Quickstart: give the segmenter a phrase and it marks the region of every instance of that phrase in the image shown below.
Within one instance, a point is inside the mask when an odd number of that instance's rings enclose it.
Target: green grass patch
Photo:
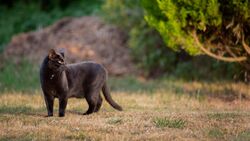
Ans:
[[[0,92],[7,91],[30,91],[39,88],[40,85],[39,74],[38,72],[39,68],[38,66],[34,67],[34,65],[33,65],[27,61],[22,61],[21,63],[17,64],[15,64],[9,61],[10,62],[6,62],[2,65],[4,66],[0,68]]]
[[[26,106],[4,106],[6,105],[0,107],[0,113],[3,114],[26,114],[31,112],[35,110],[30,107]]]
[[[156,127],[161,128],[167,127],[170,128],[177,128],[181,129],[185,127],[186,121],[185,121],[181,119],[174,119],[162,118],[156,117],[158,118],[153,119],[153,123],[154,123]]]
[[[0,141],[33,141],[35,137],[34,135],[27,133],[27,134],[19,136],[6,136],[0,137]]]
[[[159,88],[159,85],[155,82],[159,80],[141,80],[136,77],[131,76],[127,76],[122,78],[116,77],[110,77],[108,81],[109,81],[109,85],[110,85],[112,90],[115,91],[133,92],[137,92],[142,93],[140,92],[148,93],[152,93]]]
[[[209,119],[214,119],[218,120],[229,119],[229,118],[233,119],[239,117],[240,115],[236,113],[212,113],[207,115]]]
[[[83,132],[77,132],[77,133],[70,135],[66,136],[66,139],[73,140],[78,140],[91,141],[91,138],[88,136]]]
[[[109,86],[110,86],[112,91],[117,91],[136,93],[141,93],[152,94],[157,91],[172,92],[177,95],[181,95],[185,94],[185,91],[182,86],[184,82],[174,78],[167,78],[165,77],[156,79],[152,79],[140,78],[136,76],[124,76],[122,77],[110,77],[108,80]]]
[[[208,136],[214,138],[221,138],[225,135],[224,134],[219,128],[212,128],[214,129],[210,129],[208,132]]]
[[[106,122],[109,124],[121,124],[123,122],[122,118],[116,117],[112,118],[111,118]]]
[[[245,131],[244,131],[238,134],[233,140],[234,141],[249,141],[250,139],[250,129]]]

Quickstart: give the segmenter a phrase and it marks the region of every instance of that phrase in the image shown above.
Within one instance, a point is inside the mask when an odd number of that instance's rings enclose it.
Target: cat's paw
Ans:
[[[53,117],[53,114],[49,114],[44,117]]]
[[[59,113],[59,117],[64,117],[66,115],[63,113]]]

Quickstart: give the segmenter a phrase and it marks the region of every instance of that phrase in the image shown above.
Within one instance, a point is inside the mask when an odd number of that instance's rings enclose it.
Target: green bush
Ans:
[[[240,66],[239,68],[238,64],[234,63],[218,62],[220,61],[213,60],[207,56],[201,56],[197,57],[193,57],[190,61],[182,62],[178,62],[180,63],[176,64],[175,71],[171,73],[176,77],[179,78],[186,80],[222,80],[224,79],[233,80],[235,76],[235,78],[239,79],[238,76],[234,75],[240,72]]]
[[[193,33],[196,33],[202,44],[210,49],[210,51],[220,56],[232,58],[232,59],[236,56],[248,57],[249,56],[243,48],[242,41],[244,35],[247,43],[249,43],[249,39],[250,33],[248,29],[250,29],[250,2],[247,0],[232,0],[228,1],[220,0],[158,0],[154,1],[148,0],[142,0],[142,4],[145,10],[145,20],[160,33],[167,47],[168,47],[175,51],[183,49],[191,55],[198,55],[202,53],[197,43],[194,39]],[[225,75],[232,79],[233,74],[237,74],[238,78],[243,80],[245,78],[241,76],[240,70],[245,69],[249,71],[248,62],[242,63],[245,68],[240,66],[237,64],[231,64],[219,63],[215,61],[208,61],[207,66],[202,65],[209,70],[207,74],[214,74],[214,77],[220,74],[223,76]],[[191,69],[190,65],[180,66],[183,68]],[[196,76],[200,76],[200,71],[197,71]],[[182,71],[177,71],[178,74],[185,75],[185,73],[178,73]],[[219,59],[217,56],[213,58]],[[199,67],[203,70],[203,68]]]
[[[175,75],[173,76],[189,80],[192,79],[220,79],[227,78],[232,79],[234,74],[239,70],[235,68],[235,64],[228,64],[216,61],[206,57],[198,57],[192,58],[180,49],[180,41],[188,40],[186,43],[193,48],[187,48],[190,54],[194,54],[199,53],[199,50],[192,45],[192,41],[187,35],[181,36],[187,32],[183,31],[182,30],[181,24],[175,20],[180,20],[176,17],[172,17],[173,21],[165,25],[168,18],[166,17],[158,6],[158,1],[154,0],[115,0],[106,0],[103,6],[103,15],[106,20],[122,28],[128,35],[128,39],[127,43],[131,51],[132,55],[137,62],[137,64],[147,72],[146,74],[150,76],[160,76],[164,74]],[[163,28],[168,31],[164,36],[161,32],[156,33]],[[149,25],[154,25],[159,23],[160,27],[152,26],[157,29],[155,30],[149,27]],[[212,23],[216,24],[216,18],[209,17],[209,21],[215,21]],[[146,22],[144,19],[144,12],[142,6],[146,9]],[[179,14],[178,10],[174,9],[176,14]],[[156,23],[150,21],[155,19]],[[201,1],[197,1],[196,6]],[[193,4],[191,0],[189,4]],[[180,36],[180,40],[176,38]],[[164,45],[164,41],[168,43]],[[183,18],[182,21],[186,22]],[[176,2],[168,1],[172,3]],[[171,14],[171,8],[169,14]]]
[[[172,71],[177,58],[176,57],[176,53],[174,53],[165,47],[163,41],[158,33],[154,29],[149,27],[146,22],[143,18],[143,10],[141,7],[140,0],[106,0],[103,6],[103,17],[109,22],[113,24],[117,25],[122,29],[128,34],[128,39],[127,43],[130,49],[135,61],[138,62],[139,67],[144,69],[147,75],[152,76],[162,74],[163,72]]]
[[[201,52],[190,33],[195,30],[199,35],[203,41],[208,41],[214,38],[212,44],[222,43],[222,46],[229,45],[241,45],[238,41],[241,37],[243,32],[246,36],[250,36],[250,32],[248,31],[250,23],[250,2],[247,0],[232,0],[228,1],[220,0],[159,0],[155,1],[149,0],[142,0],[143,7],[145,8],[146,12],[145,20],[160,33],[163,38],[166,45],[170,48],[174,50],[178,50],[181,48],[187,52],[192,55],[200,54]],[[218,48],[221,46],[215,46]]]

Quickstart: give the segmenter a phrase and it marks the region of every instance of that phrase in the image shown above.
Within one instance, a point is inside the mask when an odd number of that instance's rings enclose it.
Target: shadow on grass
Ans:
[[[4,136],[0,137],[0,141],[18,141],[16,140],[21,141],[32,141],[34,137],[32,135],[28,134],[27,135],[15,136]]]
[[[68,110],[66,110],[66,115],[68,113],[78,115],[82,115],[86,112],[85,111],[79,112],[81,111]]]
[[[42,115],[44,118],[45,114],[41,114],[46,111],[43,109],[37,109],[27,106],[9,106],[3,105],[5,106],[0,106],[0,114],[4,114],[19,115],[21,114],[26,115],[37,116],[41,117]]]
[[[0,106],[0,114],[4,114],[17,115],[25,115],[37,117],[47,117],[47,112],[45,108],[41,108],[37,109],[27,106]],[[86,111],[80,111],[82,112],[75,110],[66,110],[66,114],[68,113],[76,115],[84,115],[82,114]],[[57,116],[58,112],[58,110],[55,110],[54,112],[54,116]]]

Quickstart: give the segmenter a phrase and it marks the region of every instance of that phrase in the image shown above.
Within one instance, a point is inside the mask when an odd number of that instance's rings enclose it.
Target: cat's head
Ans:
[[[57,71],[64,70],[65,66],[66,62],[65,64],[64,54],[63,52],[59,52],[59,53],[54,50],[55,49],[50,49],[48,53],[48,67],[53,70]]]

